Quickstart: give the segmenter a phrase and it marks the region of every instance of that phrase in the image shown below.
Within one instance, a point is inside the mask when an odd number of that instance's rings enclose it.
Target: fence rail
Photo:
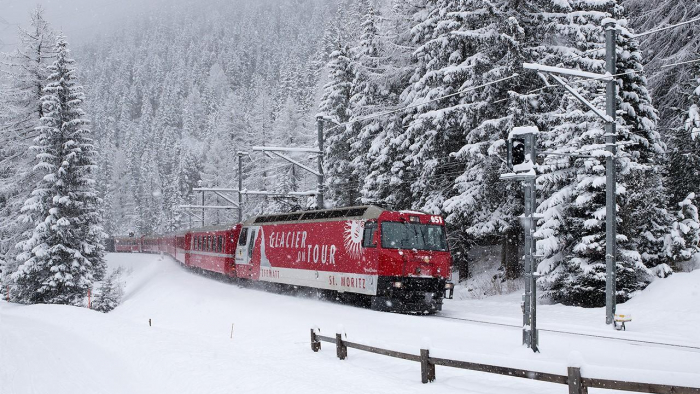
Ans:
[[[427,383],[435,380],[435,369],[436,365],[515,377],[566,385],[569,389],[569,394],[588,394],[588,388],[597,388],[645,393],[672,394],[700,394],[700,388],[632,382],[583,377],[579,367],[569,367],[566,375],[554,374],[485,364],[431,357],[428,349],[421,349],[419,355],[389,350],[348,341],[343,339],[340,333],[334,337],[322,336],[311,328],[311,349],[315,352],[321,351],[321,342],[335,343],[337,357],[342,360],[347,359],[347,349],[351,348],[377,354],[421,363],[421,383]]]

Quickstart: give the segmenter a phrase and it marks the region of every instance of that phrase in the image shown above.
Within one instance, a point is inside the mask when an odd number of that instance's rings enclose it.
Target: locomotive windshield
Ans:
[[[383,248],[398,249],[409,249],[439,251],[447,251],[444,226],[414,223],[384,222],[382,225],[381,239]]]

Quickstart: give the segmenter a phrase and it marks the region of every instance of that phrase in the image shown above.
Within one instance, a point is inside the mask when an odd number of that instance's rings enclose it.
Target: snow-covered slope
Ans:
[[[563,373],[573,352],[579,352],[585,361],[583,375],[700,386],[700,350],[617,341],[547,332],[541,332],[541,354],[535,355],[520,345],[520,329],[426,316],[390,314],[306,298],[288,296],[248,289],[193,274],[169,259],[151,255],[109,255],[109,265],[127,267],[126,292],[123,304],[108,315],[73,307],[50,305],[24,306],[0,302],[0,393],[233,393],[386,393],[443,392],[456,389],[472,393],[565,393],[563,386],[438,367],[436,383],[421,385],[419,364],[350,350],[347,361],[336,360],[334,347],[326,343],[318,354],[310,351],[309,330],[314,324],[329,336],[342,324],[350,340],[416,353],[426,337],[430,337],[432,355]],[[642,294],[619,308],[635,315],[626,332],[616,332],[603,324],[604,316],[602,310],[544,306],[539,309],[540,327],[616,337],[692,344],[700,348],[700,307],[700,270],[655,282]],[[448,301],[443,315],[518,325],[520,319],[519,298],[512,295],[480,300]]]

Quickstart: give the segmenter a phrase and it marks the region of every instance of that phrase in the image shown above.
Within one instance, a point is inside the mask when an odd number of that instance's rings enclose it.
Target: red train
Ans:
[[[258,216],[233,226],[202,228],[174,234],[136,238],[115,238],[115,250],[119,252],[161,252],[169,254],[186,266],[199,268],[243,280],[270,282],[351,295],[368,302],[375,310],[430,312],[441,311],[443,297],[452,295],[452,284],[448,281],[451,271],[452,260],[446,241],[443,217],[417,212],[383,210],[375,206],[354,207]]]

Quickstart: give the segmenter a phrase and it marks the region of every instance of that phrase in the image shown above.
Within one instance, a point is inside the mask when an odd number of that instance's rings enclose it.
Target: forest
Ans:
[[[323,119],[326,207],[373,204],[390,209],[412,209],[445,216],[451,252],[463,278],[469,275],[468,251],[476,246],[501,245],[503,280],[521,277],[522,267],[519,252],[523,237],[518,218],[524,210],[521,186],[498,179],[506,171],[506,138],[515,126],[538,126],[540,148],[569,156],[542,156],[537,163],[538,254],[545,256],[538,267],[544,297],[569,305],[598,306],[605,302],[605,151],[603,122],[575,98],[542,75],[522,68],[526,62],[605,74],[604,18],[617,20],[617,109],[618,301],[626,301],[656,278],[689,269],[700,250],[700,222],[697,209],[700,183],[700,24],[689,24],[657,34],[635,35],[700,17],[700,1],[658,0],[343,0],[179,1],[148,18],[128,20],[118,30],[71,49],[76,77],[85,96],[82,106],[94,143],[92,172],[103,236],[161,234],[201,225],[179,206],[202,203],[197,187],[238,188],[238,152],[243,152],[243,189],[270,192],[279,196],[244,196],[244,215],[317,208],[314,198],[283,195],[317,189],[316,177],[299,166],[251,150],[253,146],[317,147],[317,119]],[[3,54],[0,65],[0,279],[6,283],[27,259],[27,240],[38,223],[28,204],[38,183],[45,181],[35,148],[42,132],[42,99],[60,48],[59,32],[38,8],[18,33],[22,44],[18,50]],[[585,98],[604,109],[604,82],[570,77],[566,80]],[[204,224],[230,224],[238,220],[234,210],[206,210]],[[317,156],[301,153],[294,158],[314,167]],[[210,192],[204,205],[226,205],[224,200]]]

